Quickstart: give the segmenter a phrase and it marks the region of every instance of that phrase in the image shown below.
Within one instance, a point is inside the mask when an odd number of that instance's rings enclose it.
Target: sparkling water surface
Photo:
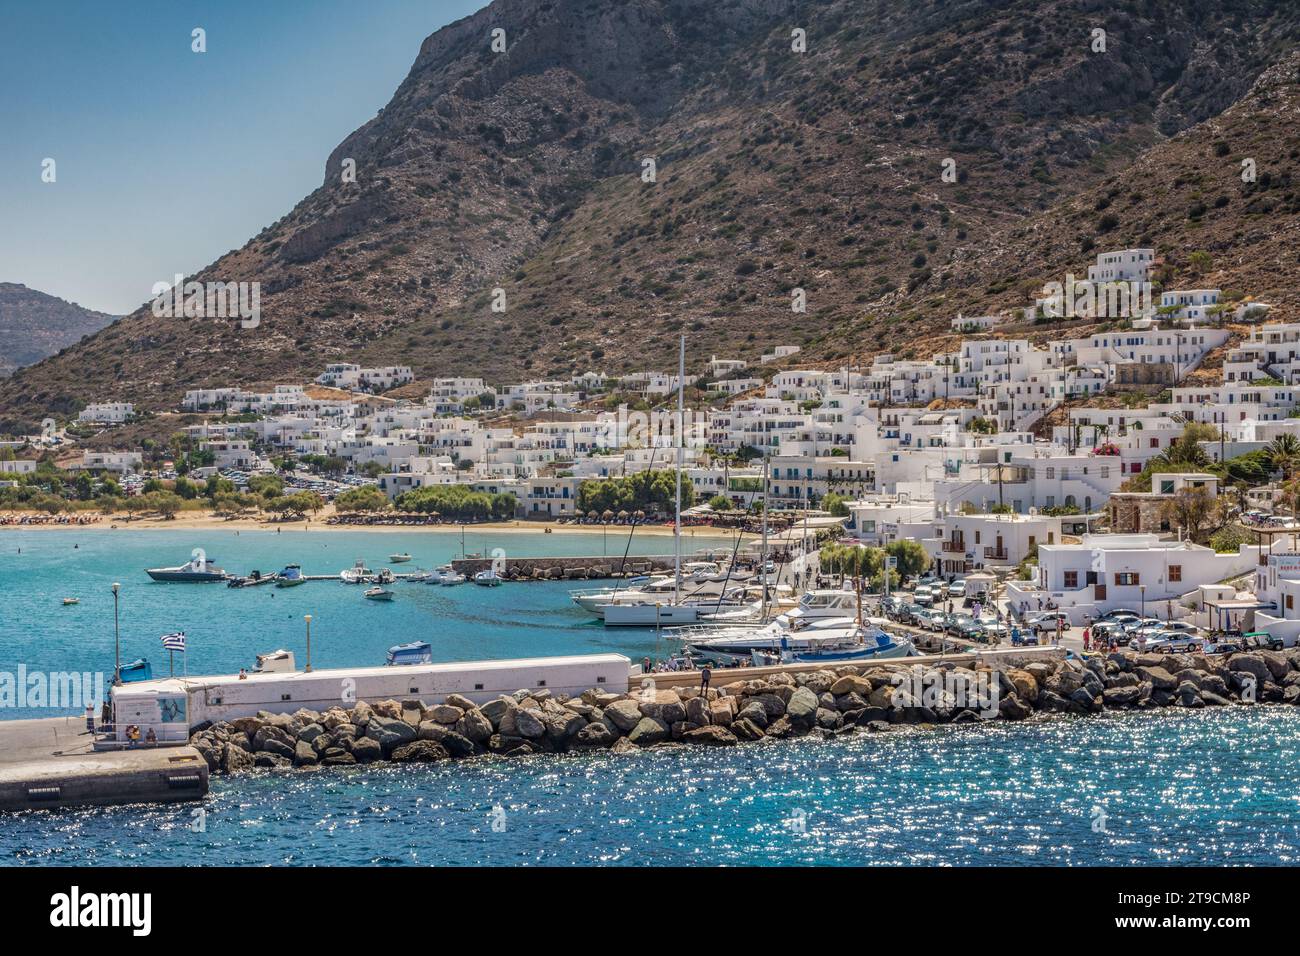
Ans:
[[[0,861],[6,864],[331,865],[658,865],[987,865],[991,864],[1294,865],[1300,855],[1300,715],[1291,707],[1242,707],[903,731],[820,740],[771,741],[731,748],[483,759],[432,766],[379,766],[271,772],[215,779],[204,803],[34,812],[0,818]],[[0,532],[0,671],[16,656],[30,667],[112,667],[111,580],[123,582],[123,632],[130,654],[164,662],[156,635],[183,626],[191,636],[190,668],[197,673],[247,664],[253,652],[283,646],[301,652],[301,613],[313,613],[313,652],[320,665],[373,663],[392,642],[428,638],[444,660],[617,649],[634,657],[655,651],[654,632],[593,628],[568,604],[566,584],[522,584],[491,589],[397,585],[398,597],[389,607],[362,601],[357,588],[316,582],[288,590],[152,585],[139,569],[182,561],[199,545],[230,570],[269,569],[297,560],[308,573],[338,571],[363,555],[376,568],[392,551],[409,550],[426,568],[459,553],[459,536],[348,533],[198,534],[162,533]],[[600,553],[600,536],[497,534],[487,543],[521,553]],[[64,593],[83,598],[76,609],[57,606]],[[647,551],[668,551],[671,539],[653,539]]]

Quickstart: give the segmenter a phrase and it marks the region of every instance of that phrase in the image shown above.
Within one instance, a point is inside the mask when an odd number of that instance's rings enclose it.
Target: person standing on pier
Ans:
[[[94,712],[93,704],[87,704],[85,711],[86,733],[93,735],[95,733]]]

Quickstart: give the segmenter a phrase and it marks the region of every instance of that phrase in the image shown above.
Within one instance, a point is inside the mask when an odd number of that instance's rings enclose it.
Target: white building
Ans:
[[[78,415],[78,421],[83,423],[106,424],[119,424],[127,421],[134,417],[134,407],[132,403],[120,402],[89,403]]]

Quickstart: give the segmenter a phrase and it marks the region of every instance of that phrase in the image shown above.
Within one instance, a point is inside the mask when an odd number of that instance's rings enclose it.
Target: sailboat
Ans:
[[[641,600],[617,601],[603,606],[605,626],[667,626],[697,624],[700,604],[684,603],[681,598],[682,568],[681,541],[681,487],[684,447],[685,336],[681,335],[679,345],[679,367],[676,436],[674,531],[674,567],[671,599],[667,602],[660,600]]]

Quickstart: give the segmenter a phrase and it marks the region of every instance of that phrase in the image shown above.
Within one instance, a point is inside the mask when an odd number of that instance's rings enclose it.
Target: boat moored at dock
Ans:
[[[166,583],[209,583],[227,580],[228,575],[224,570],[216,565],[204,555],[198,552],[188,564],[175,567],[146,569],[146,573],[155,581]]]

